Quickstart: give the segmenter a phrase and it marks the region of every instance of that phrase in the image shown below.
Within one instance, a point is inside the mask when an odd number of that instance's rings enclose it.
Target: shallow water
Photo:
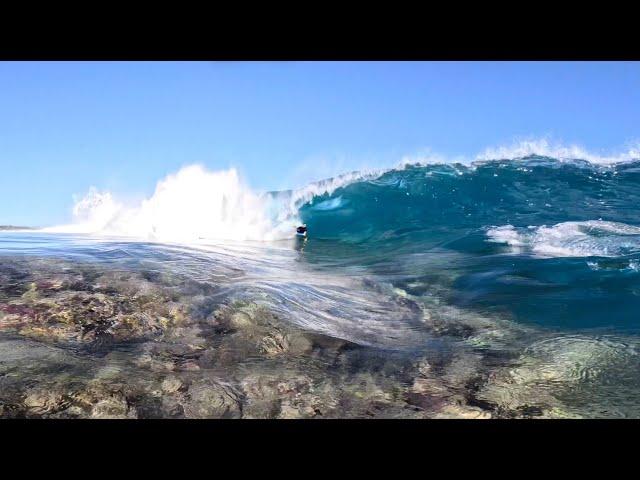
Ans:
[[[29,232],[0,233],[0,412],[3,416],[248,417],[404,417],[408,418],[489,417],[640,417],[639,326],[637,310],[640,305],[640,186],[636,163],[599,167],[585,162],[532,158],[520,161],[489,162],[472,166],[431,165],[388,172],[374,179],[355,181],[299,205],[299,217],[309,225],[310,239],[262,242],[201,240],[187,244],[148,242],[130,238]]]

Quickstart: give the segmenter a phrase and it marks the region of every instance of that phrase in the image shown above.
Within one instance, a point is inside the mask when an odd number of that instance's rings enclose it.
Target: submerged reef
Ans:
[[[531,344],[531,331],[444,306],[422,305],[424,327],[434,341],[422,349],[401,351],[376,348],[306,330],[280,317],[262,303],[226,295],[213,280],[197,281],[170,271],[27,257],[0,257],[0,417],[9,418],[501,418],[589,416],[588,406],[565,401],[569,391],[584,388],[590,383],[638,367],[635,347],[624,344],[573,337],[539,338]],[[605,402],[610,392],[604,382],[597,394],[593,415],[606,415]],[[412,302],[404,293],[396,301]]]

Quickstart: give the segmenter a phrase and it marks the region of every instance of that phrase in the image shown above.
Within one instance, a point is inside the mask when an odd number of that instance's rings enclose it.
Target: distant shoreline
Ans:
[[[13,230],[34,230],[37,228],[33,227],[22,226],[4,225],[0,225],[0,231]]]

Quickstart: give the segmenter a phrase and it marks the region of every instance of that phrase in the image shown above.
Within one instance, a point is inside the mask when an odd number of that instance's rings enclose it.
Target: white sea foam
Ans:
[[[490,147],[475,155],[467,156],[463,155],[455,156],[447,156],[430,152],[407,155],[402,158],[394,168],[401,169],[411,165],[423,166],[445,164],[460,164],[472,167],[493,160],[520,160],[534,156],[544,157],[564,162],[580,160],[596,165],[611,165],[640,160],[640,142],[630,143],[625,147],[621,149],[598,153],[590,151],[582,146],[574,144],[567,144],[557,141],[553,141],[547,138],[517,140],[507,144]]]
[[[412,166],[447,165],[453,166],[458,175],[463,175],[490,161],[519,161],[537,156],[554,160],[563,163],[569,163],[577,161],[583,161],[593,165],[610,167],[616,165],[640,160],[640,142],[632,143],[623,149],[606,153],[594,153],[581,146],[573,144],[568,145],[560,142],[554,142],[546,138],[531,139],[515,141],[509,144],[490,147],[475,155],[469,156],[460,155],[456,156],[447,156],[431,152],[406,155],[394,166],[386,169],[378,169],[374,172],[378,177],[387,172],[394,170],[402,170]],[[523,167],[523,171],[530,171]]]
[[[487,233],[488,241],[498,243],[506,243],[511,247],[513,252],[518,253],[528,251],[547,257],[580,257],[597,256],[612,257],[640,251],[640,227],[620,223],[597,220],[578,222],[565,222],[550,226],[532,226],[525,228],[517,228],[511,225],[507,225],[489,229]]]
[[[109,192],[99,192],[93,187],[85,197],[76,202],[73,210],[74,220],[73,224],[45,229],[49,231],[86,233],[134,237],[162,241],[191,241],[201,239],[250,240],[268,240],[282,238],[284,225],[274,223],[268,216],[264,200],[242,183],[235,169],[211,172],[198,165],[186,167],[158,182],[154,194],[137,205],[125,205],[115,201]],[[289,232],[295,223],[293,217],[289,222]]]
[[[75,200],[72,223],[43,229],[48,232],[97,234],[102,235],[132,237],[153,241],[196,242],[200,240],[243,240],[264,241],[277,240],[291,237],[294,227],[300,223],[299,208],[317,196],[330,195],[337,189],[354,182],[378,177],[382,172],[377,170],[353,172],[310,184],[297,190],[272,194],[254,192],[240,178],[236,170],[210,171],[199,165],[192,165],[184,168],[158,182],[154,194],[137,204],[127,204],[117,201],[110,192],[101,192],[92,186],[84,197]]]
[[[73,215],[74,221],[72,224],[42,229],[45,231],[50,231],[64,233],[83,233],[100,231],[123,209],[123,205],[116,201],[110,192],[99,192],[95,187],[91,187],[86,195],[81,197],[74,196],[75,203],[73,209]]]
[[[324,211],[328,211],[336,209],[344,205],[345,203],[342,196],[326,200],[315,205],[314,208],[315,210]]]
[[[584,160],[592,164],[609,165],[633,161],[640,159],[640,145],[630,145],[625,149],[617,152],[603,153],[593,153],[578,145],[566,145],[558,142],[554,142],[544,139],[523,140],[515,142],[509,145],[487,148],[480,154],[476,156],[476,161],[521,159],[532,156],[541,156],[556,159],[561,161]]]

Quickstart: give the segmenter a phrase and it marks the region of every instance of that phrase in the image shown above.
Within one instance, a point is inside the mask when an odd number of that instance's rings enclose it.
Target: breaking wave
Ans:
[[[551,231],[545,225],[599,219],[612,222],[635,223],[629,206],[640,199],[640,192],[636,185],[640,151],[632,148],[617,156],[595,155],[575,146],[557,146],[545,139],[488,150],[470,160],[462,158],[451,161],[436,155],[405,157],[396,167],[351,172],[291,190],[274,192],[256,192],[246,185],[235,170],[210,171],[199,165],[187,166],[159,181],[152,195],[135,205],[121,200],[111,193],[92,188],[73,206],[73,220],[70,224],[47,228],[49,232],[89,233],[140,238],[144,240],[194,242],[201,240],[270,241],[290,238],[295,226],[301,222],[309,223],[316,237],[340,239],[352,243],[396,238],[409,232],[423,239],[432,235],[434,229],[510,225],[515,229],[492,230],[491,238],[510,236],[513,247],[532,232],[517,230],[531,225],[538,228],[537,235],[553,236],[558,229],[573,229],[578,242],[582,239],[582,230],[571,223]],[[556,242],[547,249],[558,248],[565,248]]]

